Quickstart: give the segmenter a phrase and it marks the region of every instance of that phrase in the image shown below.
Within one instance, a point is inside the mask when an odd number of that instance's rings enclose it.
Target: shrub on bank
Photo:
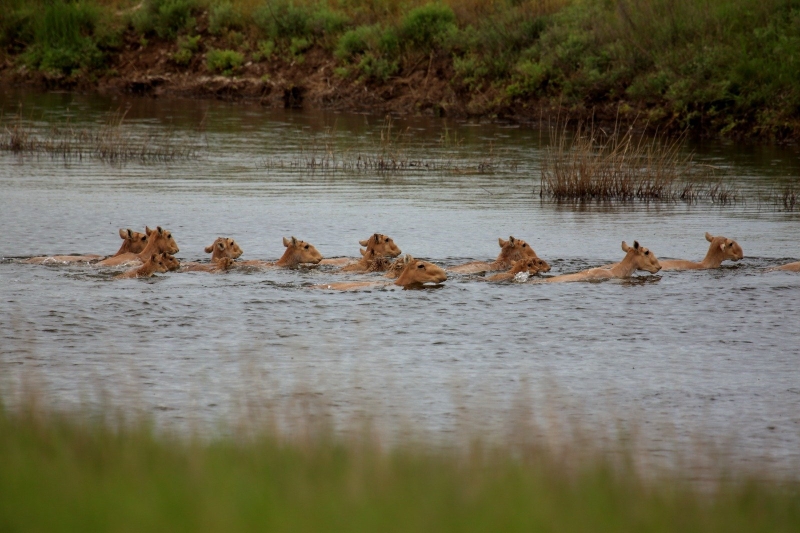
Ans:
[[[0,17],[0,47],[3,52],[9,52],[13,54],[24,52],[25,48],[33,43],[35,39],[35,17],[36,7],[21,0],[9,0],[2,17]]]
[[[402,20],[399,31],[404,41],[409,48],[428,53],[441,46],[446,42],[448,35],[457,31],[455,14],[449,6],[439,3],[431,3],[411,10]]]
[[[241,53],[233,50],[221,50],[211,49],[206,55],[207,67],[209,71],[221,73],[225,75],[231,75],[243,65],[245,56]]]
[[[212,4],[208,12],[208,27],[210,34],[217,35],[229,30],[241,30],[244,25],[244,20],[242,15],[238,8],[229,1],[226,0],[219,3]]]
[[[145,35],[154,33],[162,38],[174,38],[181,30],[189,28],[195,25],[196,21],[193,14],[198,8],[197,0],[144,0],[142,6],[133,13],[131,21],[133,26],[136,31]]]
[[[191,61],[195,54],[199,49],[201,37],[199,34],[195,36],[188,36],[178,40],[178,50],[173,54],[172,58],[175,63],[181,66],[187,66]]]
[[[99,10],[94,4],[83,2],[64,2],[59,0],[44,5],[40,15],[32,20],[34,42],[28,47],[23,57],[23,61],[32,68],[55,73],[71,74],[75,70],[100,66],[104,58],[93,37],[99,17]]]

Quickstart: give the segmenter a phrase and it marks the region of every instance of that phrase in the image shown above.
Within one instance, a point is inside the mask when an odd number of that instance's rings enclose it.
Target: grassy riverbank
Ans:
[[[557,109],[577,118],[643,118],[654,126],[698,133],[779,140],[797,138],[800,121],[800,0],[480,0],[434,2],[365,0],[6,0],[6,14],[0,22],[1,77],[7,82],[106,91],[260,98],[265,105],[316,106],[344,109],[532,119]]]
[[[321,433],[302,439],[282,439],[269,432],[253,437],[227,437],[206,441],[158,436],[145,424],[115,430],[105,424],[29,410],[19,415],[0,410],[0,529],[7,531],[42,530],[246,530],[261,529],[295,531],[488,531],[621,531],[788,532],[800,529],[800,494],[796,485],[741,480],[716,482],[712,488],[697,488],[668,476],[644,481],[626,461],[609,462],[600,455],[554,453],[536,445],[516,450],[476,448],[472,453],[455,453],[413,445],[387,450],[369,439],[341,441]]]

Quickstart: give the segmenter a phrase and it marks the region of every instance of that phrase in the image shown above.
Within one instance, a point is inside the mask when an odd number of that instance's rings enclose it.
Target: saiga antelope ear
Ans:
[[[225,248],[225,243],[221,241],[220,240],[217,245],[220,250],[224,250]]]
[[[509,236],[509,241],[507,242],[510,242],[512,246],[516,244],[515,243],[516,239],[512,236]]]
[[[211,253],[213,250],[213,246],[214,246],[213,244],[208,246],[204,248],[205,253]]]
[[[157,226],[157,231],[159,235],[162,235],[163,233],[163,229],[159,226]]]
[[[722,252],[724,252],[726,247],[726,245],[723,241],[723,243],[721,243],[719,247]]]
[[[406,254],[403,262],[406,266],[407,265],[414,261],[414,259],[410,254]]]
[[[119,229],[119,235],[121,239],[126,239],[130,238],[130,229],[127,230],[127,231],[124,229]]]
[[[365,247],[368,246],[369,242],[369,240],[360,240],[359,243],[360,245]]]
[[[288,248],[292,243],[293,242],[284,237],[283,238],[283,242],[284,246]],[[291,238],[294,240],[294,237]]]
[[[360,253],[363,257],[364,256],[366,255],[366,251],[363,249],[359,248]]]
[[[297,246],[298,242],[296,238],[293,235],[291,238],[291,243],[293,246]]]
[[[705,233],[705,237],[708,242],[712,242],[712,241],[714,238],[710,233],[706,232]]]
[[[145,229],[145,234],[149,236],[154,231],[150,229],[150,228],[146,226]]]
[[[630,248],[625,241],[622,241],[621,247],[623,251],[627,253],[630,249]]]
[[[638,251],[640,247],[639,243],[635,239],[633,248]]]
[[[501,238],[499,238],[498,241],[501,248],[505,247],[508,243],[508,241],[505,241]]]

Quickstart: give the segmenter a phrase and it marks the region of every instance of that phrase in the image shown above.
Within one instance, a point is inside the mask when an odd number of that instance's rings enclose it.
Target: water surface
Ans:
[[[395,173],[311,171],[305,163],[330,153],[342,158],[375,153],[386,127],[383,117],[274,110],[244,104],[142,99],[127,101],[56,94],[27,96],[23,108],[40,125],[101,123],[110,110],[125,109],[129,132],[164,132],[198,148],[199,158],[162,164],[111,165],[92,160],[72,161],[48,157],[0,154],[0,385],[10,405],[26,385],[60,408],[107,405],[146,412],[160,423],[212,433],[255,412],[268,412],[286,429],[313,412],[342,429],[367,416],[378,431],[389,436],[409,431],[447,442],[473,435],[500,442],[514,438],[519,424],[532,419],[540,428],[579,427],[596,436],[614,434],[620,426],[635,432],[650,455],[669,459],[703,445],[752,469],[795,473],[800,459],[800,321],[796,319],[800,274],[763,272],[766,267],[799,258],[798,214],[782,212],[756,197],[796,182],[800,163],[793,149],[712,144],[692,145],[697,160],[716,167],[740,190],[754,192],[747,202],[731,206],[669,204],[557,205],[538,198],[538,179],[546,132],[516,126],[421,119],[394,120],[389,149],[450,168],[446,172],[419,170]],[[405,252],[445,265],[495,258],[498,237],[522,237],[561,274],[621,259],[620,241],[637,239],[661,258],[701,259],[707,248],[704,231],[738,240],[747,257],[718,270],[640,275],[629,281],[562,284],[492,284],[475,277],[454,276],[436,290],[402,291],[388,287],[347,294],[309,290],[308,285],[346,279],[329,267],[225,273],[174,273],[147,280],[112,281],[115,272],[84,266],[35,266],[21,264],[13,258],[76,252],[112,253],[119,247],[118,228],[141,229],[160,225],[173,231],[183,260],[205,260],[203,249],[218,236],[233,236],[245,251],[243,259],[275,259],[283,252],[282,237],[291,235],[313,242],[324,256],[357,256],[358,241],[377,231],[391,235]],[[15,112],[18,99],[2,100],[5,115]],[[482,160],[492,172],[476,168]]]

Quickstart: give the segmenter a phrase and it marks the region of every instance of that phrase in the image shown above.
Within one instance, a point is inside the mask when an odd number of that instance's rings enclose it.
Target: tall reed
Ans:
[[[736,192],[730,187],[719,182],[703,185],[709,176],[707,169],[693,163],[692,156],[683,150],[683,138],[649,137],[630,127],[621,132],[618,125],[610,132],[590,124],[580,123],[573,132],[568,127],[568,120],[551,129],[551,143],[545,150],[541,168],[540,197],[547,197],[559,201],[609,200],[614,201],[681,201],[693,202],[704,198],[716,203],[730,203],[736,199]]]
[[[54,125],[45,130],[34,127],[30,120],[24,119],[21,107],[17,115],[7,120],[0,116],[0,151],[7,151],[19,154],[44,154],[69,160],[93,159],[116,164],[134,161],[143,162],[166,162],[197,157],[196,147],[189,145],[177,145],[169,133],[159,134],[135,135],[125,123],[125,112],[118,110],[109,114],[104,124],[94,126],[75,127],[70,121],[63,125]]]

